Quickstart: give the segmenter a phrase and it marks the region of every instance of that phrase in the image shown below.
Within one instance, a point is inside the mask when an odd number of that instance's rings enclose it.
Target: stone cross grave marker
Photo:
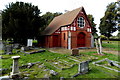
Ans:
[[[79,65],[78,69],[78,73],[87,73],[89,69],[89,62],[87,61],[83,62],[82,61]]]
[[[20,56],[13,56],[12,59],[13,59],[13,63],[11,75],[10,74],[11,78],[12,78],[16,76],[19,76],[20,72],[19,71],[18,59],[19,61]]]

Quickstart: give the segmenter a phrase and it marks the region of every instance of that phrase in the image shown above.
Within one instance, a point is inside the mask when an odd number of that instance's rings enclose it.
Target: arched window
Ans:
[[[79,17],[77,20],[78,25],[81,29],[82,28],[85,26],[85,21],[83,17]]]

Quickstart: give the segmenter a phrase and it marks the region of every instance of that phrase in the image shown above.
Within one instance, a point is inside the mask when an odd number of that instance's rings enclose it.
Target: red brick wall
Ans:
[[[54,47],[53,43],[54,45],[54,38],[52,37],[57,36],[58,36],[58,43],[56,47],[61,47],[61,35],[59,34],[60,35],[56,35],[46,36],[45,39],[45,47],[49,47],[50,48]]]
[[[90,34],[92,33],[87,32],[87,28],[90,27],[90,26],[87,20],[87,17],[86,17],[84,12],[80,12],[73,22],[70,26],[75,27],[76,27],[76,31],[71,31],[71,48],[77,48],[77,35],[81,32],[83,32],[85,35],[85,47],[91,47],[91,35]],[[58,38],[58,44],[59,46],[58,47],[68,48],[68,31],[60,31],[62,32],[58,34],[58,33],[53,33],[52,35],[48,36],[45,37],[45,47],[53,47],[53,42],[54,44],[53,40],[54,42],[53,37],[54,35],[58,35],[59,37],[58,36],[59,40]],[[84,28],[82,28],[78,27],[77,20],[78,16],[79,18],[80,16],[84,17],[85,23],[85,24]],[[57,30],[55,31],[57,32]],[[65,38],[64,36],[65,34]]]
[[[77,35],[81,32],[83,32],[85,35],[85,47],[91,47],[91,35],[90,34],[92,33],[87,32],[87,28],[90,27],[90,26],[84,13],[85,12],[80,12],[78,16],[76,18],[71,25],[72,26],[76,27],[77,31],[76,29],[76,32],[71,32],[72,34],[72,38],[73,36],[72,41],[72,48],[77,48]],[[80,18],[80,16],[84,17],[85,23],[85,24],[84,28],[82,28],[78,27],[77,20],[79,16]],[[75,38],[75,36],[76,36],[76,37]]]
[[[71,48],[77,48],[77,33],[75,32],[71,32]]]

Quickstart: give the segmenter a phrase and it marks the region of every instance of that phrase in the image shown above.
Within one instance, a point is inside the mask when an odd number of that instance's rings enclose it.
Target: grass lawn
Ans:
[[[107,41],[105,40],[103,41],[102,42],[102,47],[105,48],[109,48],[113,50],[120,51],[120,41],[108,41],[111,43],[107,43]]]
[[[77,57],[75,56],[70,56],[69,54],[65,54],[53,53],[46,50],[46,52],[39,53],[33,54],[27,54],[19,52],[17,55],[17,53],[13,55],[2,55],[3,59],[0,59],[0,60],[2,63],[2,68],[8,68],[9,70],[9,71],[4,74],[4,75],[8,75],[11,71],[10,72],[10,67],[12,66],[12,61],[11,57],[14,56],[18,55],[20,56],[19,63],[20,66],[24,64],[38,62],[38,61],[41,62],[33,66],[29,69],[30,68],[20,69],[20,72],[24,73],[22,74],[29,74],[29,77],[32,78],[44,78],[46,76],[50,76],[50,78],[58,78],[62,77],[66,78],[70,78],[78,72],[78,67],[79,62],[80,62],[88,60],[91,60],[90,64],[89,65],[89,66],[91,70],[86,74],[77,76],[76,78],[116,78],[118,77],[118,73],[111,70],[106,69],[102,67],[95,66],[92,62],[103,59],[103,58],[107,58],[111,60],[118,61],[119,61],[118,56],[113,54],[103,53],[105,54],[104,56],[92,55],[97,52],[84,52],[80,53],[81,55]],[[49,71],[51,70],[55,70],[54,71],[58,72],[58,75],[54,76],[50,75]],[[71,67],[70,67],[71,65],[75,65]],[[43,66],[41,67],[38,66]],[[76,61],[80,61],[78,62]],[[99,59],[96,59],[97,58]],[[71,68],[68,68],[69,67]]]

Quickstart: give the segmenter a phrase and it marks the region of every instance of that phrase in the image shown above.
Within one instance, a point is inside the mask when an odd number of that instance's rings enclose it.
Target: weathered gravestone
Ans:
[[[3,48],[5,54],[12,54],[12,49],[13,49],[12,45],[8,45],[4,46],[4,50]]]
[[[3,45],[2,41],[0,39],[0,51],[2,49]]]
[[[64,77],[60,77],[60,80],[64,80]]]
[[[77,48],[73,48],[75,49],[72,49],[71,55],[78,55],[79,54],[79,50]]]
[[[82,61],[79,65],[78,69],[78,73],[83,73],[83,74],[88,72],[89,68],[89,62],[87,61],[83,62]]]
[[[20,44],[17,43],[13,45],[13,48],[17,49],[20,48]]]
[[[19,68],[18,61],[20,57],[21,56],[14,56],[12,57],[13,61],[12,71],[10,75],[11,78],[18,78],[20,75]]]
[[[23,51],[27,51],[30,50],[30,47],[21,47],[22,52]]]
[[[58,74],[58,73],[53,70],[50,70],[50,74],[54,76]]]
[[[89,61],[87,61],[79,63],[78,68],[78,73],[72,76],[73,77],[75,77],[79,75],[87,73],[89,70]]]

